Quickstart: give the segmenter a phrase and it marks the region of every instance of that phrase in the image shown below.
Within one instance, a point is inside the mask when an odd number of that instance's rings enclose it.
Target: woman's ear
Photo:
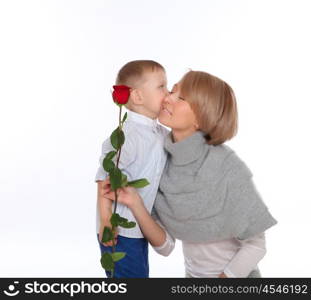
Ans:
[[[195,117],[195,119],[194,126],[197,131],[199,128],[199,123],[197,119],[197,117]]]

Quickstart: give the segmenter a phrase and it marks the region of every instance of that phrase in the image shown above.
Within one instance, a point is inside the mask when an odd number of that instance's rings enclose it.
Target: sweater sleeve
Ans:
[[[228,210],[230,211],[230,217],[226,220],[232,227],[232,232],[235,237],[241,240],[245,240],[253,237],[265,231],[276,224],[277,222],[270,212],[262,197],[261,193],[258,190],[253,179],[253,175],[251,171],[244,162],[237,158],[235,158],[235,165],[230,170],[227,175],[229,193],[230,197],[230,202]]]
[[[242,240],[237,239],[240,242],[241,246],[239,250],[226,267],[224,271],[227,277],[233,277],[244,278],[248,276],[256,267],[259,262],[264,256],[266,253],[266,249],[265,236],[264,232],[260,234],[248,239]]]
[[[248,239],[259,234],[260,233],[265,231],[276,224],[278,223],[271,214],[268,209],[256,187],[252,178],[249,178],[243,185],[239,194],[238,197],[246,199],[243,203],[247,203],[248,206],[245,204],[244,208],[245,212],[244,217],[241,218],[241,225],[245,225],[242,230],[238,233],[237,238],[241,240]]]
[[[157,253],[161,255],[166,256],[170,255],[173,250],[175,246],[175,239],[167,232],[162,223],[158,220],[155,221],[162,227],[166,234],[166,238],[165,242],[161,246],[155,247],[153,245],[153,248]]]

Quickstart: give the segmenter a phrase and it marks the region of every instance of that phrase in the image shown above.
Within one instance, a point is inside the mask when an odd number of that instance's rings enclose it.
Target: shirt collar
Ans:
[[[195,133],[188,137],[178,142],[173,143],[172,138],[172,131],[166,136],[164,144],[164,148],[170,153],[172,158],[172,162],[176,165],[184,165],[192,162],[196,160],[201,156],[203,151],[209,147],[206,141],[205,137],[205,133],[201,131],[196,131]]]
[[[127,112],[127,120],[135,122],[140,124],[145,125],[151,128],[151,129],[156,131],[158,126],[157,119],[152,119],[143,115],[137,113],[129,110]]]

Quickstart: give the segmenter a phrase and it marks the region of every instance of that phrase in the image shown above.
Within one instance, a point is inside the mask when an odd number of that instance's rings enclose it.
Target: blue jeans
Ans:
[[[116,248],[116,252],[126,252],[126,257],[115,263],[114,278],[148,278],[149,276],[148,248],[148,241],[144,238],[129,238],[118,235],[117,240]],[[103,245],[99,240],[99,236],[97,233],[97,239],[100,247],[101,253],[106,252],[111,252],[113,247],[108,247]],[[107,271],[106,272],[107,277],[111,277],[111,272]]]

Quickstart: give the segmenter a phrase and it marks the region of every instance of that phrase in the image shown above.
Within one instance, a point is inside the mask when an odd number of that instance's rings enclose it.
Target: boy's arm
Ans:
[[[103,186],[103,181],[97,181],[97,197],[98,205],[100,220],[99,236],[99,240],[102,241],[102,239],[104,227],[111,227],[110,219],[112,214],[112,201],[104,197]],[[112,241],[103,244],[106,246],[112,246]]]
[[[97,198],[100,221],[99,238],[101,242],[103,231],[105,226],[111,227],[110,218],[112,214],[112,201],[104,197],[103,182],[109,175],[103,168],[103,161],[106,155],[111,151],[115,150],[112,146],[109,137],[102,143],[102,151],[101,155],[99,159],[99,167],[95,179],[97,183]],[[135,161],[136,157],[137,149],[133,140],[134,138],[129,132],[125,132],[126,136],[125,142],[122,148],[119,164],[119,168],[127,175],[129,182],[131,179],[131,175],[128,171],[128,166]],[[103,244],[106,246],[112,246],[112,241]]]
[[[112,212],[112,201],[104,197],[103,182],[105,181],[97,181],[98,186],[97,193],[99,206],[99,210],[101,219],[101,221],[106,217],[108,217]]]
[[[131,178],[132,174],[129,173],[129,166],[135,162],[137,155],[137,151],[139,146],[135,140],[135,136],[132,135],[130,130],[124,133],[126,135],[125,139],[125,143],[123,144],[119,162],[119,169],[127,175],[129,181],[134,179]],[[103,165],[103,161],[106,155],[111,151],[115,151],[111,144],[110,139],[111,138],[107,138],[102,145],[102,150],[101,155],[99,159],[99,166],[95,178],[95,182],[103,181],[107,178],[109,174],[104,170]],[[116,161],[116,157],[112,160]]]

